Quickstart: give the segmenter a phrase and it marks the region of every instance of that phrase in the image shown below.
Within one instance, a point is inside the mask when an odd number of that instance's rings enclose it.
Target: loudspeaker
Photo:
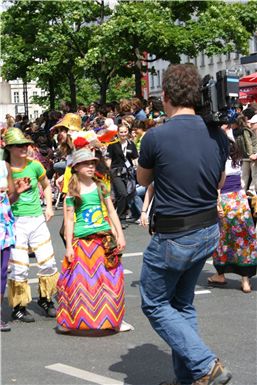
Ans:
[[[234,73],[227,70],[222,70],[216,73],[217,84],[216,82],[218,105],[219,110],[229,107],[231,98],[238,98],[239,94],[239,77]]]

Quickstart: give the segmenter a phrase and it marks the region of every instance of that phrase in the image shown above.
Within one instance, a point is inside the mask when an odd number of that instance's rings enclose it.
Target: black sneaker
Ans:
[[[12,317],[13,319],[28,323],[33,322],[35,322],[35,320],[31,313],[28,312],[26,308],[27,307],[23,307],[19,305],[15,307],[12,313]]]
[[[37,302],[39,306],[45,310],[46,316],[53,318],[57,317],[56,316],[56,310],[52,301],[49,301],[45,298],[39,298],[38,302]]]

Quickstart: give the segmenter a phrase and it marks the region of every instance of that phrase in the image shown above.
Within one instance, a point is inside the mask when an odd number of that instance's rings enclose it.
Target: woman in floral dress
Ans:
[[[215,286],[219,286],[227,284],[224,273],[233,273],[241,276],[241,290],[246,293],[251,292],[250,278],[256,274],[257,258],[257,242],[255,229],[253,220],[247,197],[241,186],[241,178],[240,155],[236,143],[230,140],[230,157],[227,161],[226,166],[226,181],[220,193],[219,207],[220,215],[220,230],[221,232],[219,245],[213,256],[214,267],[218,272],[208,279],[209,284]]]

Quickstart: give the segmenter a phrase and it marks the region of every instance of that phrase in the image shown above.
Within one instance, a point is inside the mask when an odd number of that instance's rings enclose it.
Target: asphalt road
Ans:
[[[148,321],[140,309],[139,280],[143,251],[149,240],[148,231],[132,223],[126,231],[127,246],[123,260],[125,270],[126,294],[126,320],[134,326],[135,330],[131,332],[102,335],[95,334],[59,335],[55,332],[56,320],[46,318],[37,304],[37,270],[35,259],[31,259],[30,275],[33,300],[28,307],[35,315],[36,323],[26,324],[16,321],[10,322],[12,329],[10,333],[1,333],[1,364],[1,384],[6,385],[14,384],[21,385],[68,385],[72,384],[99,385],[157,385],[163,381],[170,381],[173,376],[171,356],[169,348],[152,329]],[[257,278],[252,279],[252,294],[245,294],[240,291],[240,278],[232,274],[228,276],[228,285],[223,288],[211,288],[206,284],[207,278],[215,270],[209,260],[203,270],[196,288],[195,304],[197,309],[201,334],[205,341],[228,367],[232,370],[233,378],[230,385],[257,385],[257,300]],[[57,210],[55,216],[49,224],[57,260],[60,267],[64,251],[63,245],[58,233],[61,224],[62,210]],[[2,311],[5,319],[10,321],[10,310],[5,299]]]

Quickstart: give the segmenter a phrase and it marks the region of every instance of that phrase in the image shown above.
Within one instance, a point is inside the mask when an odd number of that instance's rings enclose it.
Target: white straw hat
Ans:
[[[73,152],[72,157],[72,162],[71,166],[73,167],[77,164],[83,162],[92,160],[99,161],[99,157],[98,159],[95,155],[95,151],[88,148],[83,148]]]

